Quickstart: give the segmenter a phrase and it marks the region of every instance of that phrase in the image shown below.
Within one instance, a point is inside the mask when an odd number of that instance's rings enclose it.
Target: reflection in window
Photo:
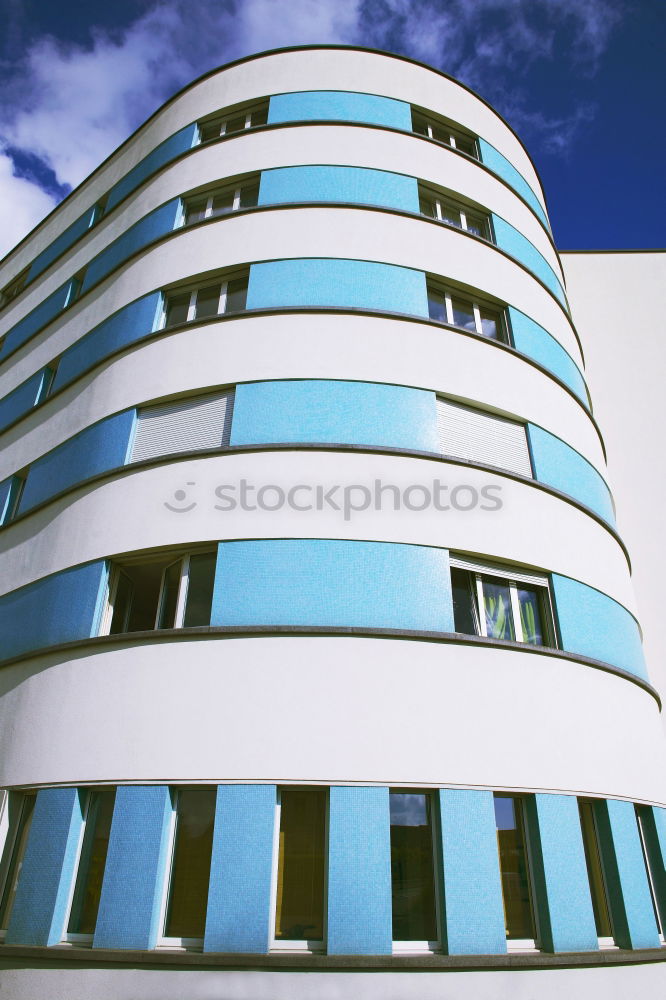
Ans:
[[[88,794],[83,839],[67,930],[67,934],[79,934],[90,935],[94,933],[100,900],[115,798],[115,790],[92,790]]]
[[[457,228],[488,240],[491,239],[490,222],[488,216],[474,211],[465,205],[454,202],[419,184],[419,202],[421,214],[429,218],[437,219],[447,225]]]
[[[246,306],[248,279],[246,274],[238,277],[216,282],[190,291],[167,294],[165,298],[164,327],[170,327],[188,322],[210,318],[220,315],[244,310]]]
[[[185,200],[185,207],[184,219],[186,226],[211,218],[217,217],[243,209],[256,206],[258,202],[259,186],[258,178],[251,178],[244,181]]]
[[[418,793],[390,792],[390,816],[393,935],[393,941],[437,942],[437,926],[431,807],[431,795]]]
[[[427,291],[429,314],[430,319],[463,329],[487,338],[508,343],[508,337],[502,311],[483,305],[476,301],[457,294],[453,294],[428,282]]]
[[[184,939],[200,939],[204,937],[211,860],[216,798],[216,788],[195,788],[175,791],[175,825],[171,867],[164,930],[164,937]]]
[[[435,118],[412,109],[412,129],[416,133],[446,144],[468,155],[478,159],[478,152],[475,138]]]
[[[11,807],[16,801],[16,797],[10,792],[10,826],[9,837],[5,847],[5,855],[3,859],[3,867],[5,871],[4,883],[0,903],[0,930],[4,932],[7,928],[10,921],[23,862],[35,804],[35,795],[25,795],[20,797],[18,807],[18,814],[15,821],[11,822]]]
[[[276,940],[300,940],[321,941],[323,936],[325,856],[326,790],[283,789],[280,793],[280,816],[275,935]]]
[[[594,802],[586,800],[579,800],[579,809],[585,856],[595,921],[597,936],[601,938],[609,938],[613,935],[602,863],[597,825],[594,813]]]
[[[494,801],[506,934],[508,940],[534,940],[536,936],[531,900],[524,827],[523,806],[520,798],[502,795],[494,795]]]
[[[466,634],[475,634],[497,639],[522,642],[539,646],[554,646],[555,641],[547,580],[541,587],[521,578],[517,572],[515,580],[501,577],[499,570],[497,576],[455,566],[457,557],[453,557],[451,575],[454,603],[454,630]]]

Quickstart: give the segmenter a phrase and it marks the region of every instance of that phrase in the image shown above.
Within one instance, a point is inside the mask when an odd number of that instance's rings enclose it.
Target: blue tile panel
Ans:
[[[45,376],[44,370],[40,370],[3,398],[0,402],[0,432],[16,420],[30,411],[37,404]]]
[[[447,550],[414,545],[313,538],[224,542],[219,544],[211,620],[211,625],[301,625],[454,631],[448,555]]]
[[[497,954],[506,952],[506,938],[493,797],[493,792],[482,790],[439,789],[441,837],[442,905],[442,947],[446,954]]]
[[[180,199],[176,198],[149,213],[124,233],[91,261],[86,270],[81,292],[86,292],[127,259],[144,247],[168,233],[173,231],[180,212]]]
[[[554,952],[597,950],[598,943],[585,857],[577,798],[571,795],[537,794],[525,798],[531,850],[531,858],[542,950]]]
[[[83,822],[82,803],[78,789],[70,788],[43,788],[37,794],[25,855],[6,939],[7,944],[43,946],[56,944],[62,939]]]
[[[230,444],[235,445],[282,442],[338,443],[381,446],[439,452],[436,422],[435,393],[429,391],[385,384],[321,380],[295,380],[238,384],[236,390]]]
[[[666,929],[666,809],[655,807],[641,806],[639,810],[641,814],[643,830],[649,862],[656,904],[659,913],[662,930]]]
[[[283,203],[322,202],[347,203],[378,206],[415,213],[419,213],[418,183],[415,178],[396,173],[364,168],[340,166],[317,166],[279,168],[262,171],[259,194],[259,205]]]
[[[646,948],[658,948],[660,944],[649,887],[634,805],[630,802],[609,799],[596,801],[594,805],[615,942],[619,947],[635,949]]]
[[[65,307],[67,303],[72,282],[69,280],[44,300],[20,321],[9,329],[0,348],[0,360],[10,354],[30,339],[47,324],[53,320]]]
[[[127,410],[99,422],[87,428],[34,462],[30,467],[21,499],[18,513],[23,513],[60,492],[102,472],[124,465],[135,418],[135,410]]]
[[[571,578],[552,574],[553,593],[559,630],[563,649],[574,654],[579,654],[611,664],[647,680],[647,672],[638,623],[629,611],[613,599],[597,590]]]
[[[153,332],[162,301],[161,293],[157,292],[139,298],[115,313],[84,336],[63,353],[53,382],[52,393],[73,380],[110,355],[128,345],[137,342]]]
[[[580,370],[566,350],[542,327],[529,317],[510,305],[508,309],[514,346],[519,351],[534,360],[557,377],[590,409],[590,404],[585,382]]]
[[[314,91],[282,94],[270,97],[268,119],[268,124],[276,124],[299,121],[340,121],[379,125],[411,132],[412,126],[410,105],[404,102],[372,94],[334,91]]]
[[[63,253],[77,242],[90,229],[95,213],[95,207],[91,207],[80,217],[66,229],[43,251],[34,259],[29,269],[27,281],[32,281]]]
[[[523,264],[545,284],[553,293],[564,307],[568,308],[566,296],[561,282],[553,269],[543,256],[529,240],[516,229],[502,218],[493,213],[492,223],[497,245],[517,260]]]
[[[332,954],[392,954],[392,906],[389,789],[381,787],[353,787],[331,786],[329,803],[328,866],[327,953]]]
[[[159,923],[167,862],[172,805],[168,786],[121,786],[117,789],[93,947],[119,949],[150,949],[155,947],[160,930]]]
[[[600,474],[585,458],[559,438],[533,424],[527,424],[528,433],[535,474],[538,480],[559,490],[586,505],[611,525],[615,525],[614,511],[609,488]]]
[[[311,306],[353,308],[402,313],[427,317],[428,309],[425,273],[398,266],[360,260],[321,258],[270,261],[251,265],[247,301],[247,309]]]
[[[205,952],[266,953],[270,946],[270,907],[276,813],[276,785],[218,785],[204,945]]]
[[[155,171],[192,147],[195,143],[198,132],[196,124],[191,124],[171,136],[159,145],[124,176],[109,192],[106,208],[107,213],[118,203],[141,184],[148,177]]]
[[[535,212],[546,228],[550,228],[546,214],[539,200],[529,184],[516,168],[497,150],[484,139],[479,138],[478,143],[481,161],[491,170],[499,176],[525,200]]]
[[[0,634],[2,638],[1,656],[8,659],[30,651],[66,642],[88,638],[97,632],[100,604],[100,594],[107,583],[106,562],[99,560],[56,573],[0,597]]]

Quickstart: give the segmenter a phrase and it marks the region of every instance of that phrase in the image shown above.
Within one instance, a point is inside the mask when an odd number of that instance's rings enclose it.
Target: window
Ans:
[[[533,947],[537,937],[531,893],[523,802],[519,797],[495,794],[494,802],[505,924],[507,940]]]
[[[4,482],[9,484],[0,496],[0,525],[5,525],[14,519],[17,515],[27,475],[27,469],[13,475],[8,481]]]
[[[66,939],[74,941],[92,940],[96,924],[108,847],[115,797],[115,789],[89,790],[86,796],[85,815],[80,851],[66,931]]]
[[[18,795],[9,792],[8,812],[9,827],[2,860],[2,894],[0,898],[0,936],[4,936],[10,921],[19,879],[23,863],[35,802],[35,795]]]
[[[443,454],[461,458],[474,462],[496,466],[532,478],[532,470],[525,428],[523,424],[438,397],[436,401],[438,434],[440,449]]]
[[[424,114],[412,108],[412,127],[414,132],[447,145],[477,159],[479,158],[476,140],[473,136],[467,134],[443,121],[437,119],[433,116]]]
[[[444,224],[458,228],[472,234],[494,242],[489,216],[451,199],[419,184],[419,204],[421,214],[429,218],[436,219]]]
[[[81,291],[85,277],[85,268],[75,275],[70,280],[63,308],[66,308],[70,306],[77,300],[81,293]]]
[[[199,136],[202,143],[208,142],[221,136],[241,132],[247,129],[255,128],[266,124],[268,115],[268,101],[263,101],[242,110],[235,109],[229,110],[213,118],[199,123]]]
[[[224,314],[245,310],[248,284],[248,272],[215,281],[195,289],[184,291],[177,291],[166,293],[162,327],[170,327],[198,320],[215,317]]]
[[[159,555],[115,562],[112,566],[109,585],[109,599],[100,634],[119,634],[146,630],[204,626],[210,624],[216,557],[216,551],[202,551],[185,554]]]
[[[651,896],[655,919],[660,936],[664,939],[665,930],[663,918],[666,914],[660,913],[660,909],[655,881],[659,878],[658,859],[652,856],[650,851],[651,833],[654,838],[658,837],[650,807],[640,806],[635,806],[636,817]]]
[[[108,199],[108,195],[106,195],[101,199],[92,207],[90,216],[88,228],[91,228],[99,222],[103,216],[106,209],[106,204]]]
[[[301,941],[301,947],[323,947],[324,922],[325,846],[327,793],[325,789],[282,789],[279,794],[279,829],[274,942],[289,942],[289,948]]]
[[[139,409],[131,459],[132,462],[143,461],[174,453],[223,447],[229,444],[234,397],[234,389],[172,401],[168,403]]]
[[[593,800],[579,799],[579,811],[587,870],[597,935],[605,944],[613,944],[613,933],[611,921],[597,825]]]
[[[202,221],[231,213],[243,209],[256,206],[258,202],[259,186],[259,178],[258,176],[220,188],[199,194],[184,200],[184,225],[191,225]]]
[[[432,798],[430,794],[398,791],[392,791],[389,796],[390,806],[390,822],[393,942],[410,942],[411,947],[436,948],[438,940],[433,841]]]
[[[37,406],[46,400],[50,394],[52,389],[58,365],[57,360],[50,365],[45,367],[41,373],[42,376],[36,396],[34,405]]]
[[[30,268],[27,268],[5,286],[0,293],[0,308],[6,305],[20,294],[26,285]]]
[[[428,283],[427,289],[429,314],[431,320],[457,327],[490,339],[508,343],[509,339],[503,310],[497,306],[488,305],[452,290],[444,289]]]
[[[450,561],[455,627],[456,632],[524,643],[539,646],[555,647],[555,632],[547,576],[535,572],[520,571],[494,564],[485,564],[470,558],[452,556]]]
[[[172,817],[171,860],[165,898],[163,924],[163,942],[184,946],[200,944],[204,936],[210,872],[216,800],[216,788],[172,789],[173,812]]]

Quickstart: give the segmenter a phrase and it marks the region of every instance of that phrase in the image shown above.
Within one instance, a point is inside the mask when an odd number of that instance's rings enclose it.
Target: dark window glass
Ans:
[[[451,574],[454,614],[454,626],[456,632],[472,635],[479,633],[476,609],[476,597],[474,591],[475,579],[468,571],[452,567]]]
[[[198,290],[196,300],[196,309],[195,316],[197,320],[217,315],[219,311],[220,289],[220,283]]]
[[[412,128],[415,133],[427,136],[428,134],[428,122],[421,116],[414,113],[412,115]]]
[[[265,106],[252,112],[251,117],[251,127],[257,127],[267,124],[268,111],[268,107]]]
[[[190,557],[187,595],[183,623],[184,627],[192,627],[210,625],[210,621],[216,562],[216,552],[196,554]]]
[[[190,298],[190,292],[179,294],[168,297],[167,304],[166,325],[167,327],[187,322]]]
[[[595,921],[597,937],[612,937],[612,928],[610,920],[607,896],[599,846],[598,835],[594,813],[594,804],[589,801],[579,800],[579,809],[586,863]]]
[[[509,586],[507,582],[492,578],[484,577],[482,582],[486,631],[487,636],[498,639],[515,640],[515,633],[511,603]]]
[[[212,215],[217,216],[227,214],[233,211],[235,192],[232,190],[219,193],[213,197],[212,208]]]
[[[193,224],[202,221],[205,217],[207,202],[207,198],[203,198],[188,202],[186,208],[186,224]]]
[[[436,205],[434,200],[421,194],[419,201],[420,207],[420,213],[425,216],[431,218],[436,218],[437,216]]]
[[[216,789],[179,789],[176,800],[176,824],[164,936],[183,938],[200,938],[204,936],[212,846],[216,796]]]
[[[438,141],[450,145],[450,136],[451,134],[448,128],[432,123],[431,122],[432,137]]]
[[[441,207],[442,220],[448,224],[460,228],[461,224],[460,210],[452,205],[442,202]]]
[[[11,479],[8,492],[5,503],[4,510],[0,509],[0,524],[5,524],[11,521],[17,515],[25,483],[25,475],[14,475]]]
[[[522,584],[517,584],[517,594],[520,611],[520,616],[524,642],[536,645],[546,645],[546,640],[543,621],[541,592],[535,588]]]
[[[221,122],[219,119],[214,121],[205,123],[199,126],[200,137],[202,142],[206,142],[219,137],[221,132]]]
[[[475,332],[476,328],[473,308],[472,304],[457,298],[452,298],[453,325]]]
[[[487,232],[485,221],[481,217],[466,213],[467,232],[468,232],[481,237],[486,238]]]
[[[20,812],[16,829],[16,833],[11,846],[11,855],[8,862],[2,896],[0,903],[0,929],[6,930],[10,920],[23,861],[35,803],[35,795],[27,795],[22,798],[20,805]]]
[[[653,865],[658,878],[660,859],[652,856],[649,846],[649,829],[654,827],[654,822],[650,814],[649,807],[635,806],[636,819],[640,837],[644,861],[652,902],[655,919],[659,932],[663,937],[663,923],[659,910],[659,906],[653,873]],[[666,909],[666,898],[663,905]]]
[[[499,314],[493,311],[481,308],[480,312],[482,335],[490,339],[500,340],[503,339],[501,335],[501,323]]]
[[[113,607],[113,613],[110,628],[110,634],[122,633],[127,631],[133,592],[133,584],[129,577],[121,571],[118,571],[118,575]]]
[[[181,577],[182,561],[179,559],[167,567],[163,572],[162,590],[157,628],[174,628]]]
[[[390,817],[393,941],[437,941],[437,927],[431,815],[431,796],[424,794],[392,792],[390,796]]]
[[[120,568],[116,593],[114,601],[114,610],[110,630],[110,634],[148,630],[153,630],[156,626],[162,588],[163,571],[172,560],[163,559],[145,563],[126,563]]]
[[[324,790],[290,790],[281,791],[281,796],[275,937],[279,940],[323,940],[326,794]]]
[[[494,800],[506,933],[508,939],[532,939],[536,938],[530,896],[527,856],[525,842],[521,800],[510,796],[495,795]]]
[[[56,372],[56,365],[44,367],[42,375],[42,381],[34,404],[37,405],[45,400],[50,394],[53,384]]]
[[[241,188],[240,197],[240,208],[254,207],[258,204],[259,184],[257,183],[255,184],[247,185]]]
[[[227,120],[225,130],[225,134],[230,134],[244,130],[246,126],[246,114],[242,113]]]
[[[474,140],[468,138],[459,134],[455,135],[456,148],[471,156],[476,156],[476,152]]]
[[[246,304],[248,282],[248,278],[230,280],[227,284],[227,290],[225,312],[233,312],[245,310]]]
[[[433,320],[446,323],[447,319],[445,296],[442,294],[428,289],[428,301],[429,317]]]
[[[115,798],[115,790],[90,791],[87,808],[84,833],[71,910],[67,929],[69,933],[93,934],[95,929],[104,873]]]

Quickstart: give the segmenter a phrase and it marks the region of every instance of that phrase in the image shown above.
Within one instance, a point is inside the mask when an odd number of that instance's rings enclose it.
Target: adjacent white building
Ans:
[[[655,555],[658,496],[643,500],[634,479],[646,455],[637,413],[656,410],[658,343],[646,365],[647,333],[629,328],[637,300],[621,302],[630,281],[649,302],[664,255],[566,255],[563,264],[552,239],[540,180],[518,136],[479,96],[440,72],[397,56],[354,48],[306,47],[253,56],[209,73],[172,98],[4,260],[0,272],[1,591],[0,786],[5,789],[0,877],[0,982],[11,997],[330,997],[514,997],[519,984],[539,997],[661,995],[666,983],[666,801]],[[631,555],[646,623],[647,667],[632,580]]]

